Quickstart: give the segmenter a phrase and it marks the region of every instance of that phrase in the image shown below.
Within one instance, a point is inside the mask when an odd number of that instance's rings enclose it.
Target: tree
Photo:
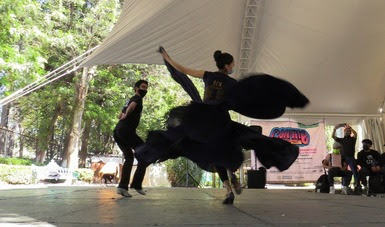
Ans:
[[[0,86],[3,90],[0,94],[0,98],[6,96],[36,79],[39,75],[44,74],[44,64],[46,61],[44,54],[40,47],[47,37],[36,24],[36,21],[42,21],[43,15],[41,12],[39,3],[32,0],[22,0],[18,1],[4,0],[0,2],[0,14],[1,18],[0,23]],[[9,126],[8,121],[10,111],[12,107],[12,103],[2,106],[1,117],[1,125],[6,128]],[[6,148],[2,147],[0,150]],[[6,143],[0,143],[3,145]]]
[[[91,47],[100,43],[102,38],[109,32],[117,18],[121,5],[120,1],[97,0],[95,1],[72,0],[70,1],[40,1],[39,9],[40,15],[44,15],[44,18],[35,22],[34,26],[39,28],[46,37],[39,46],[41,51],[46,53],[47,57],[43,68],[50,71],[58,67],[81,54]],[[68,133],[67,148],[74,148],[73,144],[72,135],[77,142],[79,133],[74,134],[75,126],[81,127],[80,117],[82,108],[77,108],[82,106],[85,100],[86,96],[81,90],[75,90],[74,84],[77,81],[85,81],[78,78],[87,74],[76,71],[57,81],[52,84],[41,89],[35,93],[46,92],[57,95],[47,100],[55,100],[61,108],[60,116],[53,118],[60,122],[47,122],[46,118],[45,114],[41,114],[29,112],[21,105],[17,108],[23,111],[23,117],[27,117],[27,119],[35,119],[34,124],[27,124],[28,121],[21,125],[33,125],[40,130],[31,130],[29,131],[39,137],[46,137],[55,138],[55,131],[52,136],[46,135],[47,127],[39,124],[50,123],[51,125],[62,124],[61,131]],[[41,160],[40,156],[44,155],[43,150],[46,150],[46,146],[39,146],[37,155],[37,159]],[[34,103],[37,110],[41,110],[46,103],[45,101],[39,101]],[[65,156],[73,153],[73,150],[65,150]],[[75,91],[78,98],[71,99],[70,96],[75,97]],[[8,80],[15,81],[15,80],[8,76]],[[82,86],[87,86],[90,80],[86,80],[87,84]],[[38,21],[44,21],[44,23],[38,23]],[[70,120],[76,121],[78,122],[70,122]],[[68,115],[77,117],[68,117]],[[59,100],[55,99],[59,96]],[[26,101],[22,100],[21,103]]]
[[[82,117],[84,110],[85,100],[87,95],[89,82],[93,77],[95,73],[95,67],[89,69],[86,66],[83,70],[83,75],[80,81],[76,82],[76,96],[75,107],[73,113],[72,119],[72,123],[70,127],[70,131],[67,137],[66,142],[64,149],[63,160],[64,166],[73,169],[78,169],[78,144],[81,133],[82,125]]]
[[[36,150],[36,159],[42,163],[47,154],[50,158],[70,160],[72,155],[73,160],[77,160],[77,147],[81,146],[81,164],[85,166],[85,158],[90,154],[109,154],[117,151],[114,147],[112,132],[117,122],[117,117],[126,99],[133,95],[133,83],[139,79],[147,79],[150,83],[149,93],[146,97],[141,123],[138,129],[138,133],[144,140],[149,130],[161,129],[164,125],[167,114],[172,107],[189,102],[190,98],[170,77],[164,66],[135,64],[126,64],[122,65],[100,66],[86,73],[86,69],[75,71],[56,81],[37,90],[25,97],[12,102],[10,108],[16,113],[14,119],[22,132],[28,136],[20,140],[20,146]],[[83,53],[90,48],[100,43],[103,38],[108,34],[118,17],[122,1],[92,0],[55,0],[43,1],[23,0],[17,1],[5,0],[0,2],[0,11],[2,18],[0,22],[0,80],[5,96],[37,79]],[[203,91],[201,81],[194,80],[198,87]]]

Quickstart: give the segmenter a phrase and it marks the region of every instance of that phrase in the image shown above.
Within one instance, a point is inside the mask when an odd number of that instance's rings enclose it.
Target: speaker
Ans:
[[[247,184],[248,188],[260,188],[264,189],[266,184],[266,169],[262,167],[260,167],[259,170],[248,170],[247,173]]]

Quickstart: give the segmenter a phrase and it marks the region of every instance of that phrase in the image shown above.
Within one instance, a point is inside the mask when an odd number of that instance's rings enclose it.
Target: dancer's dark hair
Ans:
[[[233,56],[232,55],[227,53],[223,53],[219,50],[218,50],[214,52],[214,58],[216,62],[216,67],[217,65],[218,69],[224,69],[225,65],[227,64],[231,64],[234,60]]]
[[[146,83],[144,84],[148,85],[148,81],[144,80],[139,80],[135,83],[134,87],[135,87],[139,88],[142,83]]]

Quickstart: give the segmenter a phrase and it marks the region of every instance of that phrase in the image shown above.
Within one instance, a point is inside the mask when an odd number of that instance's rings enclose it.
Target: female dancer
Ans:
[[[234,70],[235,65],[233,56],[227,53],[223,53],[219,50],[215,51],[214,56],[218,70],[217,72],[211,72],[200,70],[196,70],[188,68],[183,66],[171,59],[167,53],[161,48],[161,53],[164,59],[169,63],[177,70],[185,74],[198,78],[202,78],[205,84],[204,97],[203,101],[207,103],[219,103],[223,101],[225,97],[225,92],[229,92],[236,82],[237,81],[229,76]],[[234,194],[231,187],[228,176],[226,168],[217,165],[215,168],[219,175],[227,191],[226,198],[223,202],[225,204],[232,204],[234,200]],[[232,183],[236,190],[237,194],[241,194],[242,188],[232,171],[231,174]]]
[[[228,110],[233,110],[247,116],[262,119],[271,119],[281,116],[287,107],[303,107],[308,103],[308,99],[303,95],[290,83],[265,74],[253,75],[245,79],[238,81],[228,76],[234,69],[234,60],[231,55],[217,50],[214,54],[218,69],[217,73],[191,69],[183,66],[171,59],[161,47],[161,52],[172,76],[186,91],[194,101],[189,105],[175,108],[171,111],[167,124],[167,131],[151,131],[147,138],[146,143],[137,149],[135,155],[138,160],[152,163],[182,156],[187,157],[203,169],[218,172],[228,192],[224,204],[233,204],[234,196],[231,189],[226,171],[228,169],[233,172],[240,167],[243,161],[242,148],[255,150],[259,160],[267,169],[275,165],[280,171],[285,171],[298,158],[299,148],[281,139],[267,137],[243,125],[231,120]],[[204,102],[202,102],[195,88],[185,74],[203,79],[205,86]]]

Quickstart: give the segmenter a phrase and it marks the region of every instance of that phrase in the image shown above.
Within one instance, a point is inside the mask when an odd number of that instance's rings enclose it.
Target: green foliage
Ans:
[[[201,184],[205,187],[223,188],[223,184],[218,174],[219,173],[205,172],[204,171],[203,176],[201,182]]]
[[[121,9],[122,1],[116,0],[54,0],[46,1],[24,0],[2,0],[0,4],[0,14],[2,18],[0,22],[0,83],[5,86],[7,95],[52,71],[100,43],[110,31],[117,20]],[[117,118],[126,100],[134,94],[133,87],[134,82],[140,79],[145,79],[149,81],[149,90],[144,102],[142,117],[138,130],[138,135],[145,139],[149,130],[162,129],[168,113],[172,107],[188,103],[191,99],[170,76],[166,68],[158,65],[124,64],[125,65],[99,66],[93,79],[90,83],[82,120],[84,128],[86,122],[90,122],[88,149],[88,154],[111,154],[114,150],[115,143],[112,137],[112,132],[118,120]],[[57,155],[64,146],[67,133],[72,121],[72,113],[75,107],[75,81],[79,79],[79,71],[59,79],[12,103],[14,119],[20,126],[24,135],[28,135],[31,140],[25,140],[23,146],[28,149],[38,151],[50,151],[49,146],[55,145],[56,149],[52,155]],[[201,80],[193,79],[199,91],[203,94],[203,84]]]
[[[0,164],[15,165],[24,165],[28,166],[32,165],[32,161],[28,159],[11,158],[4,158],[0,157]]]
[[[193,177],[196,182],[200,183],[202,178],[204,171],[197,166],[196,164],[189,160],[183,157],[179,157],[181,158],[166,160],[168,161],[164,162],[167,170],[167,177],[172,187],[178,187],[183,186],[183,188],[186,184],[186,178],[185,178],[187,171]],[[194,181],[191,178],[188,185],[192,186],[192,185],[196,186]]]
[[[10,184],[30,184],[31,182],[32,176],[32,172],[31,167],[27,166],[6,165],[0,164],[0,181]]]
[[[4,94],[7,95],[37,79],[83,53],[90,48],[97,45],[109,32],[118,18],[122,2],[118,0],[101,0],[79,1],[67,0],[59,1],[55,0],[47,1],[21,0],[16,1],[10,0],[0,1],[0,58],[0,82],[6,89]],[[48,150],[48,144],[52,143],[64,145],[64,139],[72,119],[71,113],[74,108],[75,87],[74,83],[79,73],[72,73],[44,87],[13,103],[15,119],[23,129],[23,133],[37,139],[37,143],[25,143],[25,147],[42,151]],[[109,122],[106,126],[97,122],[98,127],[107,127],[112,128],[113,123]],[[106,117],[102,111],[97,111],[93,116]],[[102,130],[97,133],[108,138],[110,134],[105,134],[106,130]],[[99,90],[106,88],[109,84],[100,84]]]
[[[49,33],[44,32],[41,27],[36,23],[43,20],[44,15],[41,11],[39,3],[33,0],[21,0],[19,1],[5,0],[0,2],[0,14],[2,19],[0,21],[0,62],[2,66],[0,72],[5,75],[5,76],[0,79],[0,83],[7,87],[6,94],[24,86],[31,81],[37,78],[39,75],[44,74],[44,64],[46,61],[44,54],[44,50],[40,47],[47,39]]]
[[[95,172],[90,169],[86,168],[80,168],[78,169],[73,173],[77,175],[78,180],[85,182],[91,183],[93,179],[94,173]]]
[[[34,161],[34,160],[23,158],[14,158],[0,157],[0,164],[13,165],[31,166],[32,164],[37,165],[43,165],[35,162]]]
[[[325,128],[325,135],[326,145],[326,149],[327,151],[331,151],[334,149],[332,149],[334,141],[333,137],[332,139],[332,134],[334,126],[328,125],[326,125]]]

